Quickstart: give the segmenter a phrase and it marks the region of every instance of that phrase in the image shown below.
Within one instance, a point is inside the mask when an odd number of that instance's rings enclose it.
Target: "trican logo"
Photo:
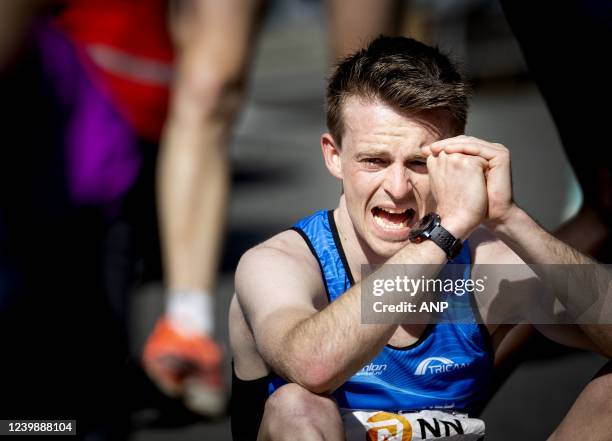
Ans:
[[[442,357],[429,357],[419,363],[414,373],[416,375],[437,374],[445,372],[448,372],[466,367],[469,363],[456,363],[452,360],[448,358]]]

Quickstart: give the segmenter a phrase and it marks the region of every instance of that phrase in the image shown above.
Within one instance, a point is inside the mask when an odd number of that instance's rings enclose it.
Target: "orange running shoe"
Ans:
[[[210,337],[199,335],[187,336],[176,331],[166,318],[160,318],[157,323],[155,329],[146,342],[143,355],[143,364],[146,372],[161,390],[171,397],[183,397],[186,407],[197,413],[208,416],[218,416],[224,412],[226,404],[226,397],[221,369],[222,361],[222,353],[218,345]]]

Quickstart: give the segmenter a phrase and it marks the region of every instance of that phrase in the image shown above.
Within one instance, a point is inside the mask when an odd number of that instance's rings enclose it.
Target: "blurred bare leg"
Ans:
[[[174,81],[170,111],[162,141],[158,173],[158,192],[163,252],[167,285],[170,289],[212,290],[215,280],[220,245],[223,234],[229,183],[228,143],[234,121],[240,109],[257,31],[262,0],[205,0],[186,3],[185,9],[175,12],[172,26],[173,34],[177,47],[176,77]]]
[[[229,167],[228,149],[231,132],[242,103],[262,8],[263,0],[193,0],[171,4],[170,19],[171,32],[176,48],[175,75],[172,88],[169,113],[161,142],[157,179],[157,194],[165,281],[168,294],[165,320],[161,320],[145,346],[144,363],[148,373],[164,391],[172,395],[184,394],[187,405],[204,414],[216,414],[224,409],[221,375],[221,352],[210,336],[214,330],[214,305],[212,293],[214,288],[225,225],[226,206],[229,194]]]
[[[366,46],[369,41],[381,34],[393,36],[399,33],[402,20],[402,1],[396,0],[328,0],[327,6],[329,19],[332,54],[334,61]]]

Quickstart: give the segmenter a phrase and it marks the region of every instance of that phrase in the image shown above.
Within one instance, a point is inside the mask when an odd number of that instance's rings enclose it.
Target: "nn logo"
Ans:
[[[448,372],[466,367],[469,363],[456,363],[452,360],[448,358],[442,357],[429,357],[420,362],[416,369],[414,373],[416,375],[437,374],[439,373]]]
[[[451,422],[436,418],[418,418],[417,421],[419,425],[421,440],[430,439],[428,432],[435,438],[446,437],[456,438],[452,435],[464,435],[464,429],[461,423],[458,419],[453,419]]]

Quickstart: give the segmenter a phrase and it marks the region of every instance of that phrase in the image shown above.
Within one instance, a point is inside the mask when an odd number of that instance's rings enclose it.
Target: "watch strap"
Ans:
[[[441,225],[438,223],[431,231],[429,237],[436,244],[446,253],[448,260],[451,260],[456,257],[461,252],[462,244],[460,240],[456,238]]]

